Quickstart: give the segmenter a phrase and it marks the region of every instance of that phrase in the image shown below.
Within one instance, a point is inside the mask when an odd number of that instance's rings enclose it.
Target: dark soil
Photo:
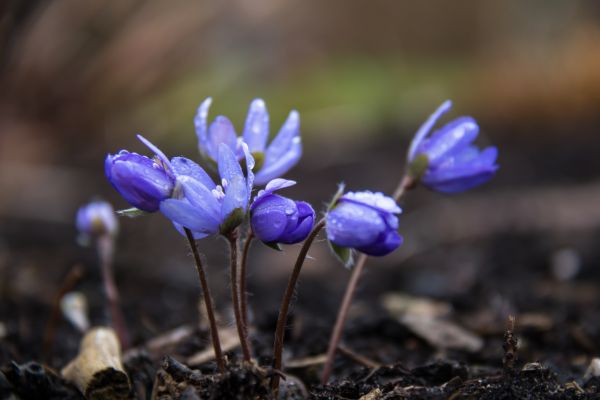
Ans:
[[[528,228],[525,215],[516,229],[493,228],[474,236],[452,236],[443,220],[429,230],[452,238],[414,251],[414,243],[430,239],[408,231],[414,224],[406,223],[406,243],[398,252],[398,256],[374,261],[367,267],[349,317],[341,351],[337,355],[332,381],[324,386],[319,383],[322,361],[348,272],[336,265],[321,242],[310,252],[318,262],[310,262],[303,272],[287,334],[284,354],[285,378],[280,394],[287,399],[600,399],[600,377],[585,373],[593,359],[600,354],[600,293],[598,289],[600,250],[596,245],[600,237],[596,227],[584,224],[564,230],[557,224]],[[147,399],[269,399],[269,378],[278,372],[269,369],[278,304],[289,269],[269,262],[270,250],[254,245],[250,269],[251,336],[256,365],[241,365],[237,348],[227,350],[229,365],[225,374],[217,374],[214,360],[193,364],[189,358],[211,346],[205,322],[198,323],[198,290],[190,258],[185,258],[186,244],[174,234],[168,245],[149,246],[145,236],[123,233],[120,245],[136,251],[117,256],[117,277],[134,347],[124,353],[124,365],[131,382],[130,398]],[[101,287],[93,251],[75,247],[73,228],[26,224],[21,221],[2,221],[3,237],[0,253],[0,399],[82,399],[80,392],[61,378],[58,371],[77,354],[81,334],[60,317],[50,349],[44,349],[44,334],[56,296],[74,263],[85,265],[85,274],[74,288],[87,296],[93,326],[106,323]],[[219,309],[220,327],[231,330],[227,291],[225,268],[213,262],[209,274]],[[208,241],[200,247],[212,261],[221,255],[222,243]],[[417,328],[431,317],[436,323],[437,339],[426,337]],[[178,328],[183,333],[170,343],[156,345],[156,338]],[[566,277],[556,271],[568,267],[574,257],[578,268]],[[155,259],[158,254],[183,254],[177,261]],[[299,248],[289,247],[285,261],[290,265]],[[512,335],[507,333],[510,314],[516,317]],[[415,201],[433,195],[416,192]],[[181,277],[177,262],[190,274]],[[462,328],[455,338],[451,327]],[[276,277],[264,273],[269,266]]]

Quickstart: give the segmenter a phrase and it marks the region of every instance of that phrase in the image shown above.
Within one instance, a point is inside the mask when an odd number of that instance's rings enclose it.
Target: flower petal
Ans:
[[[180,176],[177,180],[184,192],[185,199],[189,201],[193,206],[201,209],[207,213],[207,218],[212,218],[218,226],[221,210],[221,206],[219,202],[213,194],[211,190],[195,179],[187,176]]]
[[[198,240],[206,237],[210,235],[206,233],[195,232],[197,231],[192,231],[193,239]],[[179,233],[185,237],[186,236],[187,236],[182,225],[174,222],[172,222],[175,228]]]
[[[242,152],[243,152],[246,165],[246,174],[247,194],[248,198],[247,201],[249,204],[251,194],[255,179],[255,176],[253,171],[255,166],[255,162],[254,158],[250,152],[248,148],[247,144],[242,141],[241,144]]]
[[[375,193],[368,191],[364,191],[360,192],[348,192],[341,197],[339,201],[348,201],[365,205],[386,213],[401,213],[402,211],[393,198],[387,196],[380,192]]]
[[[234,152],[236,151],[237,143],[237,136],[233,125],[227,117],[221,116],[217,116],[214,121],[210,126],[208,132],[208,142],[207,147],[209,151],[209,155],[213,158],[219,154],[219,148],[223,143]]]
[[[174,157],[171,161],[171,163],[175,176],[189,176],[195,179],[211,190],[215,188],[215,184],[210,176],[198,164],[191,160],[183,157]]]
[[[209,154],[208,143],[208,137],[207,122],[208,112],[213,99],[209,97],[203,101],[198,108],[197,113],[194,119],[194,123],[195,129],[198,139],[198,145],[200,153],[204,156],[208,156],[209,158],[216,159],[216,154]]]
[[[207,235],[216,233],[218,230],[218,223],[216,226],[214,220],[206,211],[194,206],[184,199],[168,199],[161,202],[160,206],[160,210],[168,219],[189,229]]]
[[[403,243],[403,238],[395,230],[390,230],[385,232],[374,242],[370,245],[361,247],[357,247],[357,250],[371,256],[382,256],[386,255],[390,253],[399,247]]]
[[[218,148],[218,169],[221,179],[225,179],[229,183],[233,182],[234,177],[244,177],[241,167],[233,151],[230,147],[223,143],[221,143]]]
[[[450,155],[456,151],[460,151],[471,143],[477,136],[479,132],[479,128],[475,120],[470,117],[461,117],[452,121],[437,131],[433,133],[431,137],[424,141],[417,151],[418,155],[422,153],[427,155],[429,163],[429,167],[435,167],[438,163],[443,162],[445,157]]]
[[[452,106],[452,102],[450,100],[446,100],[443,104],[439,106],[437,110],[423,123],[416,133],[410,145],[408,153],[408,160],[412,161],[416,155],[416,151],[437,121],[442,115],[450,110]]]
[[[385,222],[381,217],[379,212],[371,208],[350,202],[341,202],[332,210],[327,214],[326,221],[326,225],[328,240],[341,247],[357,247],[366,246],[372,244],[387,227]]]
[[[310,233],[314,225],[315,213],[312,207],[306,202],[297,201],[296,206],[298,210],[299,222],[294,229],[288,229],[280,236],[278,242],[286,244],[293,244],[304,240]]]
[[[248,204],[248,196],[246,182],[242,175],[234,175],[228,182],[227,188],[225,190],[225,195],[221,207],[221,221],[226,221],[234,210],[240,208],[245,214]]]
[[[164,153],[156,146],[146,139],[141,135],[137,134],[137,138],[144,144],[160,159],[167,168],[167,172],[172,173],[171,163]]]
[[[256,184],[263,185],[275,178],[282,176],[298,162],[302,154],[302,145],[299,128],[300,128],[300,121],[298,112],[294,110],[289,115],[278,134],[269,145],[265,153],[265,159],[263,167],[256,173]]]
[[[248,145],[250,153],[259,152],[264,152],[269,133],[269,117],[265,103],[262,99],[254,99],[251,104],[247,116],[243,133],[243,140]]]

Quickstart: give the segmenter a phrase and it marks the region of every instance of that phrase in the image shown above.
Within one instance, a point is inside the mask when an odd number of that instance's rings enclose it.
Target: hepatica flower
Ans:
[[[326,229],[328,241],[336,246],[343,248],[351,248],[372,256],[382,256],[391,252],[400,246],[403,240],[397,231],[399,224],[397,214],[401,214],[401,209],[392,198],[380,193],[375,193],[368,191],[349,192],[340,196],[332,205],[326,216]]]
[[[242,159],[244,155],[241,147],[242,139],[248,146],[250,152],[256,160],[255,177],[257,185],[263,185],[275,178],[280,177],[292,168],[298,161],[302,154],[302,147],[299,126],[299,114],[296,110],[291,111],[287,119],[274,139],[267,145],[269,134],[269,116],[263,99],[254,99],[250,105],[241,139],[238,138],[233,125],[229,119],[224,116],[217,116],[209,127],[207,123],[208,111],[213,99],[207,98],[199,107],[194,122],[199,144],[199,149],[202,156],[213,162],[217,162],[220,143],[226,144],[236,155],[238,159]]]
[[[160,205],[160,211],[175,224],[176,228],[181,232],[183,227],[190,229],[198,239],[217,233],[227,234],[241,223],[247,211],[254,179],[253,171],[254,165],[254,160],[245,143],[241,143],[241,148],[244,155],[247,175],[245,176],[235,154],[228,145],[222,143],[218,145],[217,160],[218,169],[221,180],[220,185],[216,184],[202,168],[192,161],[185,159],[185,163],[178,165],[176,175],[176,192],[173,197],[162,201]]]
[[[276,191],[293,185],[297,182],[283,179],[274,179],[267,184],[264,190],[260,191],[254,200],[250,208],[251,223],[252,231],[256,237],[268,244],[275,243],[291,244],[303,241],[308,235],[313,227],[315,217],[315,213],[312,207],[306,202],[292,200],[273,193]]]
[[[111,204],[104,201],[94,201],[79,208],[76,217],[76,226],[79,232],[86,237],[97,236],[107,234],[113,236],[118,232],[118,222]]]
[[[139,139],[156,154],[152,159],[146,156],[124,150],[114,155],[109,154],[105,160],[105,175],[114,188],[133,206],[141,210],[149,212],[157,211],[161,201],[171,197],[174,188],[176,169],[185,159],[178,157],[174,158],[172,162],[155,146],[140,135],[137,135]]]
[[[471,143],[476,139],[480,129],[472,117],[460,117],[450,122],[429,136],[428,134],[439,118],[451,108],[452,103],[448,100],[439,107],[418,130],[410,146],[408,154],[409,167],[413,175],[428,188],[445,193],[455,193],[465,191],[488,181],[494,175],[498,168],[496,162],[498,148],[491,146],[481,150]]]

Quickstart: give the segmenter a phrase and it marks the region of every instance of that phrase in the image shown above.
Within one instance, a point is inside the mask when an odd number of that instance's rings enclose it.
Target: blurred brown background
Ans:
[[[459,290],[469,291],[477,274],[501,273],[504,263],[523,263],[523,269],[555,280],[556,255],[567,249],[574,258],[579,279],[599,265],[594,243],[600,226],[600,7],[599,1],[504,0],[360,1],[145,1],[5,0],[0,6],[0,292],[50,300],[62,275],[76,262],[88,264],[93,278],[94,253],[76,246],[73,220],[78,205],[99,195],[121,209],[127,206],[103,177],[104,155],[123,148],[148,153],[133,134],[142,133],[169,154],[198,158],[192,120],[199,102],[211,95],[214,99],[211,115],[229,115],[240,131],[249,102],[256,97],[265,98],[271,115],[271,132],[276,132],[292,107],[301,111],[304,158],[288,177],[300,183],[286,194],[309,201],[318,209],[332,195],[338,182],[345,181],[349,188],[392,191],[401,174],[408,141],[419,125],[446,97],[454,100],[452,115],[470,114],[478,120],[482,129],[481,143],[494,143],[500,148],[501,171],[491,183],[466,195],[442,196],[419,189],[407,197],[401,229],[407,243],[392,256],[374,262],[362,290],[375,293],[389,288],[443,296],[447,279],[459,280]],[[150,296],[169,305],[173,315],[159,322],[149,317],[147,325],[175,325],[188,319],[198,292],[184,241],[160,214],[136,220],[123,220],[116,270],[128,312],[153,313],[141,303]],[[251,283],[256,302],[278,303],[297,246],[277,255],[257,244],[254,248]],[[307,264],[305,280],[315,283],[299,299],[330,292],[334,304],[349,273],[335,263],[322,242],[310,252],[315,259]],[[227,290],[223,253],[214,250],[226,244],[215,238],[201,244],[208,255],[213,285]],[[517,300],[509,293],[499,293],[511,308]],[[368,285],[384,276],[390,276],[383,287]],[[226,305],[225,293],[217,296]]]

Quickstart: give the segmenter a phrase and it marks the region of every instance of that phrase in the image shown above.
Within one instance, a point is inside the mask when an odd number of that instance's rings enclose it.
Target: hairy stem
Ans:
[[[125,349],[129,348],[129,336],[124,317],[119,304],[119,296],[117,287],[115,283],[113,271],[114,249],[114,238],[110,235],[102,235],[98,237],[97,246],[101,269],[102,279],[108,307],[111,323],[119,339],[122,348]]]
[[[321,380],[321,383],[325,385],[328,381],[332,371],[335,355],[339,345],[347,317],[348,312],[359,280],[361,276],[367,260],[368,256],[361,253],[358,259],[352,270],[351,276],[345,291],[344,295],[329,342],[328,349]],[[397,203],[407,190],[413,187],[415,183],[411,176],[405,175],[394,192],[393,197]]]
[[[304,242],[298,256],[291,275],[289,279],[280,307],[276,328],[274,341],[273,360],[273,366],[275,370],[281,371],[282,367],[282,355],[285,330],[289,309],[299,275],[308,251],[313,241],[325,225],[325,219],[322,219],[314,226],[312,231]],[[271,380],[271,387],[275,394],[276,399],[279,385],[280,375],[276,373]]]
[[[241,315],[244,326],[247,330],[248,326],[248,313],[247,292],[247,288],[246,284],[247,278],[247,260],[250,247],[254,237],[252,230],[248,227],[248,232],[245,239],[242,255],[240,270],[240,303]],[[247,337],[247,332],[245,332],[245,333]]]
[[[230,269],[231,281],[231,293],[236,325],[241,346],[244,360],[248,362],[251,360],[251,356],[250,347],[247,334],[247,329],[242,318],[240,306],[239,293],[240,291],[237,278],[238,254],[238,234],[236,229],[227,236],[230,245],[231,271]]]
[[[204,301],[209,322],[209,328],[216,361],[220,372],[225,372],[225,363],[222,351],[218,333],[212,299],[203,266],[192,232],[188,228],[184,228],[185,233],[191,250],[193,254],[194,259],[204,298]]]

